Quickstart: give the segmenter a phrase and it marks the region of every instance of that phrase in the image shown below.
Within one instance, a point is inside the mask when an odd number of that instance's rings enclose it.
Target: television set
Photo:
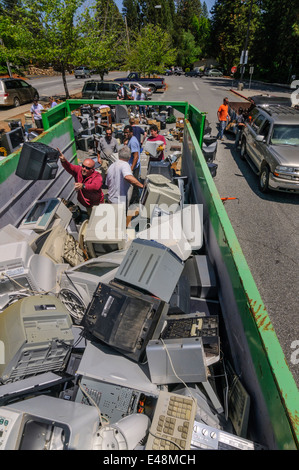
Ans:
[[[23,144],[25,140],[23,131],[22,127],[18,127],[2,135],[1,144],[7,151],[9,155],[10,154],[20,148],[21,144]]]
[[[86,333],[95,339],[99,340],[120,352],[125,356],[134,361],[138,362],[143,360],[147,343],[150,339],[160,317],[168,305],[160,299],[143,293],[130,287],[124,286],[112,280],[109,285],[100,282],[89,306],[83,318],[82,325]]]
[[[40,142],[25,142],[22,148],[18,164],[16,171],[16,175],[25,180],[49,180],[55,178],[58,170],[58,163],[59,154],[58,150]]]

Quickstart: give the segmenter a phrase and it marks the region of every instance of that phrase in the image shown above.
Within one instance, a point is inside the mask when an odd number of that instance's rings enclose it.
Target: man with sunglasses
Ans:
[[[59,154],[59,158],[65,170],[75,178],[75,189],[77,192],[77,198],[79,203],[86,208],[88,215],[90,215],[93,206],[96,206],[104,202],[104,196],[102,190],[102,177],[100,173],[94,170],[95,163],[92,159],[86,158],[81,165],[75,165],[68,162],[68,161],[58,148]]]

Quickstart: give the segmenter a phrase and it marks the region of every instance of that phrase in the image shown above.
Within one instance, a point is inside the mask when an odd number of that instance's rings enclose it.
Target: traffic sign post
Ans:
[[[252,65],[249,69],[250,78],[249,85],[249,90],[251,86],[251,83],[252,75],[254,71],[254,67]]]

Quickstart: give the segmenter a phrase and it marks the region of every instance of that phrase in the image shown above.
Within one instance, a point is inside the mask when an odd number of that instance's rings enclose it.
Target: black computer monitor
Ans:
[[[98,339],[122,353],[122,354],[135,361],[142,361],[145,353],[145,349],[148,342],[151,338],[159,319],[167,304],[160,299],[149,295],[144,294],[134,289],[122,285],[114,281],[109,284],[99,283],[92,300],[83,318],[82,323],[86,333],[89,333],[94,339]]]
[[[58,150],[40,142],[24,142],[16,171],[16,175],[25,180],[47,180],[54,179],[58,170],[58,163],[59,154]]]
[[[24,143],[24,136],[22,127],[18,127],[2,135],[2,146],[5,147],[9,155],[10,154],[12,153],[19,148],[22,143]]]

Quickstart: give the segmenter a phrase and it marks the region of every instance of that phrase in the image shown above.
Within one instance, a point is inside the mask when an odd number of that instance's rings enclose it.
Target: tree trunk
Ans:
[[[66,99],[69,99],[70,97],[67,84],[66,79],[66,72],[64,64],[62,64],[62,78],[65,91]]]

